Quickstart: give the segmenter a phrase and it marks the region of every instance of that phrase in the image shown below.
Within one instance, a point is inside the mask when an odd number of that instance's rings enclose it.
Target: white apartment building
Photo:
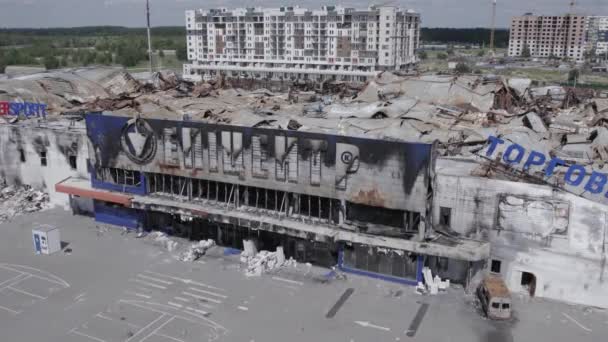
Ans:
[[[385,70],[406,70],[417,62],[415,52],[419,45],[420,33],[420,14],[390,6],[372,7],[362,10],[324,5],[320,10],[310,10],[298,7],[217,9],[186,11],[187,45],[189,63],[184,65],[184,78],[199,80],[213,77],[221,71],[229,78],[247,78],[277,80],[309,79],[319,81],[332,79],[357,82],[366,80]]]
[[[547,58],[551,57],[562,58],[566,57],[572,60],[579,61],[583,61],[586,48],[585,32],[586,30],[586,17],[581,15],[569,14],[558,16],[539,16],[528,13],[524,15],[513,17],[511,25],[508,55],[513,57],[522,56],[525,46],[529,49],[531,57],[542,58]]]
[[[591,50],[595,49],[596,55],[603,55],[608,53],[608,16],[591,16],[587,18],[587,33],[586,35],[587,39],[588,49]]]

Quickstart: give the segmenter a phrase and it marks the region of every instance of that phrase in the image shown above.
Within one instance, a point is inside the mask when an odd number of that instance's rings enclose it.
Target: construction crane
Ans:
[[[494,50],[495,34],[495,30],[496,10],[497,0],[493,0],[492,9],[491,29],[490,44],[490,54],[493,58],[494,56]]]
[[[150,26],[150,11],[149,0],[146,0],[146,4],[147,22],[147,30],[148,46],[149,62],[149,66],[150,78],[152,75],[153,70],[152,53],[151,35]]]

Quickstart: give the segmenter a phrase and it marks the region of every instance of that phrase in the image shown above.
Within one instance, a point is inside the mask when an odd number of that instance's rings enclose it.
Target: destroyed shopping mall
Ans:
[[[511,290],[541,297],[608,308],[606,275],[608,194],[608,94],[556,86],[536,87],[530,80],[464,76],[401,76],[386,72],[357,90],[341,83],[326,84],[322,92],[294,87],[287,93],[236,88],[222,79],[194,85],[170,73],[156,73],[152,81],[144,82],[119,69],[85,68],[44,73],[0,81],[0,103],[43,103],[45,114],[15,113],[11,104],[0,120],[0,181],[48,191],[50,204],[73,209],[74,213],[94,215],[97,221],[133,229],[156,230],[243,250],[243,240],[255,240],[259,250],[274,250],[281,246],[286,258],[412,285],[423,280],[423,267],[452,282],[474,287],[486,273],[499,274]]]

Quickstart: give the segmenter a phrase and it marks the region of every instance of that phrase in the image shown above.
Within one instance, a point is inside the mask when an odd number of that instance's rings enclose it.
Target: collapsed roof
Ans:
[[[586,165],[603,166],[608,160],[608,94],[559,86],[533,87],[529,79],[505,79],[497,77],[440,75],[400,76],[385,72],[358,91],[339,83],[324,85],[325,92],[301,91],[293,89],[286,94],[260,89],[250,91],[231,87],[229,82],[222,79],[196,84],[185,81],[172,72],[157,72],[149,82],[141,82],[120,68],[80,68],[33,74],[0,81],[0,101],[47,103],[51,119],[68,115],[72,117],[93,111],[109,111],[116,115],[186,119],[225,123],[233,125],[314,131],[397,140],[431,143],[437,141],[440,153],[445,156],[472,156],[486,143],[488,136],[494,135],[563,159]]]

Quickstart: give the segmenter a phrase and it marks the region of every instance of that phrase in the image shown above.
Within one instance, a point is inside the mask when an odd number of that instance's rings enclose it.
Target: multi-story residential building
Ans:
[[[256,79],[286,80],[308,79],[321,81],[331,79],[350,81],[364,81],[384,70],[403,70],[417,63],[415,52],[419,44],[420,14],[390,6],[372,7],[365,10],[330,6],[324,6],[319,10],[310,10],[298,7],[218,9],[186,11],[187,42],[189,63],[184,65],[184,77],[196,80],[212,77],[221,72],[228,78],[245,77]]]
[[[524,51],[528,49],[531,57],[542,58],[556,57],[557,58],[566,58],[577,61],[583,61],[586,48],[585,36],[586,17],[581,15],[569,14],[561,16],[539,16],[528,13],[522,16],[517,16],[512,19],[510,34],[508,56],[521,56]]]
[[[586,29],[587,27],[586,38],[589,50],[595,50],[596,55],[600,55],[608,53],[608,16],[591,16],[587,18],[587,22]]]

